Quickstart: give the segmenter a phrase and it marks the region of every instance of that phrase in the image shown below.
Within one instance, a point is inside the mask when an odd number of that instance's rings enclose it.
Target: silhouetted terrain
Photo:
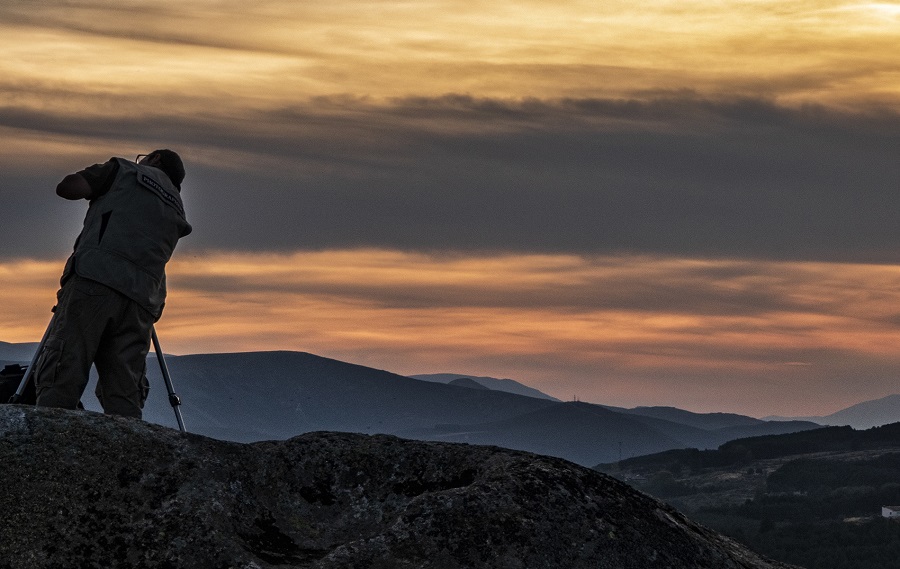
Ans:
[[[724,423],[721,414],[704,415],[669,409],[661,419],[658,408],[615,411],[596,405],[525,396],[487,388],[456,377],[450,384],[425,381],[299,352],[255,352],[166,357],[177,392],[182,397],[185,422],[189,431],[224,440],[243,442],[289,438],[302,433],[325,430],[372,434],[381,433],[426,440],[488,444],[560,457],[587,465],[676,448],[713,448],[732,438],[771,431],[786,432],[818,427],[810,423],[780,423],[730,415]],[[174,427],[175,421],[154,356],[147,362],[152,388],[145,410],[145,420]],[[88,409],[100,410],[90,388],[83,401]]]
[[[730,441],[716,450],[675,450],[598,466],[600,470],[611,473],[635,487],[667,501],[691,517],[729,535],[774,558],[813,569],[886,569],[896,567],[900,552],[900,525],[881,517],[881,506],[900,505],[900,422],[862,431],[846,427],[830,427],[795,433]]]

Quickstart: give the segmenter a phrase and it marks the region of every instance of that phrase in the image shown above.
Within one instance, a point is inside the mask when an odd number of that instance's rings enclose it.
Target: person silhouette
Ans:
[[[180,192],[185,173],[183,162],[176,152],[164,148],[139,157],[134,161],[116,157],[67,176],[57,185],[56,194],[68,200],[86,199],[90,204],[80,233],[62,274],[58,299],[45,341],[35,364],[36,405],[42,407],[77,408],[88,381],[91,364],[95,365],[99,376],[96,395],[105,413],[140,418],[149,389],[145,371],[153,324],[161,317],[167,292],[165,270],[179,239],[191,233],[192,228],[186,219]]]

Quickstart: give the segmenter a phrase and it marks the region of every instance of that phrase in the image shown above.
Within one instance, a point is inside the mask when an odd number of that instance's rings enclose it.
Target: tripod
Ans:
[[[155,328],[151,326],[151,338],[160,368],[168,393],[169,403],[173,408],[180,431],[186,432],[184,423],[180,408],[181,402],[180,398],[175,392]],[[23,395],[34,374],[35,365],[43,349],[53,324],[53,320],[56,316],[54,307],[54,314],[23,376],[15,393],[8,403],[24,403]]]
[[[179,396],[175,393],[171,378],[169,374],[164,355],[160,345],[158,337],[154,325],[151,329],[151,338],[163,378],[166,385],[170,405],[172,406],[174,411],[179,428],[181,432],[186,432],[182,415],[180,409],[181,401]]]

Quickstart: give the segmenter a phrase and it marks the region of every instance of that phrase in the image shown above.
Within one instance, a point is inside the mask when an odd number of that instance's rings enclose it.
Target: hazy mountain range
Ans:
[[[476,387],[480,386],[484,388],[555,401],[559,400],[536,389],[529,387],[511,379],[500,379],[489,377],[454,374],[450,373],[439,373],[437,374],[422,374],[409,376],[415,379],[463,386]]]
[[[900,421],[900,394],[894,394],[878,399],[859,403],[826,416],[793,417],[773,416],[763,418],[767,420],[812,421],[823,425],[836,426],[850,426],[856,429],[867,429]]]
[[[0,362],[25,362],[29,361],[38,345],[38,343],[9,343],[0,341]]]
[[[176,390],[183,400],[182,410],[188,431],[220,439],[244,442],[289,438],[310,431],[337,431],[391,434],[407,438],[492,445],[558,456],[587,466],[677,448],[714,448],[734,438],[799,431],[820,426],[808,421],[765,421],[735,414],[699,414],[667,407],[617,408],[579,402],[561,402],[513,381],[443,374],[426,381],[304,353],[284,351],[170,356],[166,357]],[[175,428],[176,424],[156,362],[152,355],[147,368],[152,387],[145,411],[145,420]],[[28,361],[35,344],[0,344],[0,361]],[[90,385],[83,401],[89,410],[99,410]]]

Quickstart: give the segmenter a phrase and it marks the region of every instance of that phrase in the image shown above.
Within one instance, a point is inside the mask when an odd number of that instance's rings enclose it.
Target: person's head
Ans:
[[[182,160],[176,152],[166,149],[159,149],[152,152],[141,160],[140,164],[151,166],[161,169],[165,173],[176,188],[180,191],[182,182],[185,176],[185,170]]]

